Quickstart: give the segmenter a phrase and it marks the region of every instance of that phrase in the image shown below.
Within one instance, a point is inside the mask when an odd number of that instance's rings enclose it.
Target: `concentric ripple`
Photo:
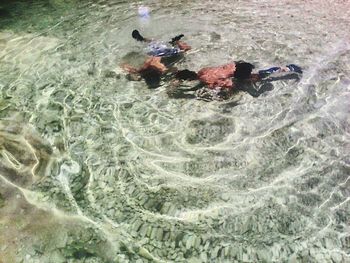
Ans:
[[[137,18],[139,2],[117,1],[55,1],[18,2],[0,3],[0,175],[0,262],[242,262],[346,262],[350,260],[350,161],[349,157],[350,71],[350,7],[347,1],[238,1],[142,1],[152,12],[148,21]],[[300,64],[305,72],[300,80],[282,80],[269,83],[268,91],[256,98],[242,91],[225,101],[207,101],[169,97],[169,90],[174,89],[166,80],[158,89],[150,89],[142,82],[130,81],[120,67],[121,63],[141,64],[143,47],[131,39],[130,32],[136,27],[145,35],[165,40],[183,32],[186,40],[194,48],[175,66],[195,70],[236,60],[245,60],[254,63],[257,69],[275,65]],[[183,83],[180,88],[185,89],[192,83]]]

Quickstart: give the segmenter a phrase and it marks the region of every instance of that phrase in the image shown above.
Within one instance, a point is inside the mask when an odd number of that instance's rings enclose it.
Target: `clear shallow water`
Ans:
[[[349,94],[350,75],[349,1],[340,1],[330,4],[325,2],[279,1],[214,1],[143,2],[152,10],[152,19],[146,24],[135,16],[139,2],[106,1],[80,2],[45,2],[4,4],[0,25],[0,158],[0,257],[3,262],[271,262],[349,262],[350,245],[349,226],[350,215],[349,196]],[[141,53],[142,47],[131,39],[130,32],[136,27],[147,35],[165,40],[182,32],[193,49],[177,67],[195,69],[239,59],[254,62],[257,68],[294,63],[302,65],[305,72],[301,81],[273,81],[273,89],[256,99],[243,92],[234,95],[230,100],[207,102],[197,100],[168,98],[170,86],[166,83],[158,89],[148,89],[144,83],[128,81],[118,65],[123,61],[135,59],[135,54]]]

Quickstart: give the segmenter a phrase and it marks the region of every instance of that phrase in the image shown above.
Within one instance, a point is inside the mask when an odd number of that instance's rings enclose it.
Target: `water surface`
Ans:
[[[7,262],[290,262],[348,262],[350,253],[349,105],[350,95],[350,6],[348,1],[252,1],[142,1],[151,11],[151,18],[147,21],[138,18],[137,9],[142,2],[130,1],[15,1],[0,4],[0,260]],[[304,73],[300,81],[288,80],[271,82],[271,90],[255,98],[244,92],[239,92],[226,101],[205,101],[193,99],[177,99],[170,96],[172,87],[166,82],[156,89],[148,89],[145,83],[129,81],[119,66],[124,61],[137,62],[142,56],[143,47],[129,36],[135,27],[148,36],[165,41],[182,32],[193,49],[176,67],[196,69],[242,59],[251,62],[258,68],[295,63],[303,67]]]

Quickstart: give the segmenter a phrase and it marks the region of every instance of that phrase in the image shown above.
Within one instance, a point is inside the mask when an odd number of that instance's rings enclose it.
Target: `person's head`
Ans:
[[[251,73],[254,68],[254,65],[251,64],[243,61],[239,61],[235,63],[236,68],[234,74],[234,78],[238,79],[239,80],[243,80],[248,79],[251,77]]]
[[[158,70],[155,68],[150,67],[142,70],[139,72],[141,77],[145,80],[146,83],[149,88],[157,88],[160,84],[162,73]]]

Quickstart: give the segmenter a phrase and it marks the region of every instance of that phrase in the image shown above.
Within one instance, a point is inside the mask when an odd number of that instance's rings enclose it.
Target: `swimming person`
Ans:
[[[129,72],[132,79],[138,80],[140,76],[140,78],[144,79],[147,85],[152,88],[159,86],[160,81],[162,76],[172,70],[174,71],[178,70],[171,66],[182,57],[185,52],[191,49],[191,46],[180,40],[185,35],[181,34],[176,36],[169,41],[169,43],[166,43],[145,38],[140,34],[138,30],[133,30],[132,37],[137,41],[143,42],[147,44],[146,49],[146,53],[148,57],[144,63],[140,68],[135,68],[127,64],[122,65],[122,68]]]
[[[157,57],[170,57],[178,55],[182,53],[191,49],[191,47],[184,42],[180,41],[182,37],[184,37],[183,33],[177,36],[176,36],[169,41],[169,43],[165,43],[160,41],[156,41],[149,39],[145,38],[140,34],[138,30],[133,30],[132,35],[133,38],[137,41],[144,42],[148,44],[147,47],[147,55]]]
[[[230,92],[235,89],[235,84],[244,81],[256,82],[261,81],[276,73],[286,73],[284,74],[294,73],[301,74],[302,72],[301,68],[293,63],[283,67],[272,67],[268,69],[258,71],[258,73],[252,73],[254,66],[250,63],[242,61],[238,61],[218,66],[202,68],[197,72],[186,69],[182,70],[169,66],[169,64],[162,59],[176,57],[191,49],[191,47],[180,40],[184,35],[182,34],[175,37],[169,42],[170,46],[162,42],[158,42],[145,38],[136,30],[132,31],[132,36],[135,40],[147,43],[147,54],[149,57],[139,69],[127,65],[123,65],[123,68],[129,72],[136,80],[143,78],[150,87],[155,87],[159,85],[162,76],[170,72],[173,78],[179,80],[198,80],[202,86],[213,90]]]
[[[264,70],[259,70],[258,73],[252,73],[253,68],[254,70],[254,65],[247,62],[241,61],[230,63],[224,65],[213,67],[208,67],[200,69],[197,73],[187,70],[187,69],[176,72],[176,78],[186,80],[188,75],[192,73],[191,77],[197,74],[197,79],[210,88],[216,88],[218,87],[232,89],[234,86],[233,79],[240,80],[240,81],[244,80],[259,81],[270,76],[271,74],[278,73],[302,73],[302,71],[300,67],[294,64],[291,64],[284,67],[274,67]]]

